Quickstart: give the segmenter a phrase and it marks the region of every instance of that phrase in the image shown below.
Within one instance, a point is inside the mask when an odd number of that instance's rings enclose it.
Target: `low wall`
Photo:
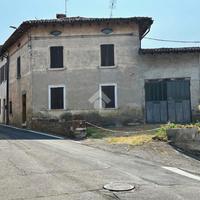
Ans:
[[[85,121],[81,120],[66,121],[62,121],[55,119],[34,119],[32,120],[31,129],[33,130],[45,132],[57,135],[59,135],[70,138],[75,138],[80,139],[86,136],[86,125]]]
[[[178,128],[180,129],[171,129],[167,130],[167,135],[170,142],[177,147],[184,150],[189,152],[200,153],[200,133],[199,133],[197,128],[182,128],[184,129]]]

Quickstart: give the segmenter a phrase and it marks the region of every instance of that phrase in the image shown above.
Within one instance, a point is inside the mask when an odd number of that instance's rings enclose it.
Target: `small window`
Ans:
[[[50,104],[50,109],[64,109],[64,87],[50,87],[50,98],[49,96],[50,100],[49,98]]]
[[[101,101],[101,107],[104,108],[116,108],[116,86],[114,85],[102,85],[100,89],[102,90],[100,91],[101,93],[100,97]]]
[[[114,58],[114,45],[112,44],[104,44],[106,45],[101,45],[101,66],[104,67],[109,66],[113,66],[115,65]]]
[[[9,113],[12,114],[12,101],[10,101],[9,104]]]
[[[0,115],[1,113],[1,108],[2,110],[1,103],[1,98],[0,101]]]
[[[3,67],[1,67],[0,70],[0,83],[4,82],[3,81]]]
[[[21,77],[21,59],[19,56],[17,59],[17,79],[20,79]]]
[[[50,47],[50,68],[61,68],[65,67],[63,65],[63,47],[61,46],[57,46],[53,47]]]

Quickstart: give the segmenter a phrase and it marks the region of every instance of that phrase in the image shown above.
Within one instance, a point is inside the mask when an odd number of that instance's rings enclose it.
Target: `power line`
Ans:
[[[143,39],[156,41],[159,42],[163,42],[178,43],[183,43],[187,44],[185,43],[190,44],[200,44],[200,41],[196,40],[198,41],[186,40],[180,40],[166,39],[157,38],[151,37],[146,37],[146,35]],[[133,34],[133,36],[138,37],[140,36],[137,34]]]
[[[196,41],[182,40],[172,40],[168,39],[170,40],[166,39],[155,38],[149,37],[144,37],[144,39],[152,40],[160,42],[164,42],[179,43],[192,43],[196,44],[200,43],[200,41]]]

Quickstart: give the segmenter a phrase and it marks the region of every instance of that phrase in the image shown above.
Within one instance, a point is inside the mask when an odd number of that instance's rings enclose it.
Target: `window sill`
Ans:
[[[66,67],[61,67],[63,68],[47,68],[48,71],[63,71],[67,69]]]
[[[66,111],[66,109],[49,109],[49,111],[55,111],[53,112],[60,111]]]
[[[118,66],[116,65],[112,66],[98,66],[99,69],[111,69],[118,68]]]
[[[120,108],[117,107],[115,108],[100,108],[101,111],[109,111],[118,110]]]

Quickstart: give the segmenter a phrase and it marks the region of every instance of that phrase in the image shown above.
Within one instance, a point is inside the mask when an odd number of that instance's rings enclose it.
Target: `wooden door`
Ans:
[[[26,117],[27,119],[26,110],[26,94],[23,94],[22,97],[22,123],[25,124],[27,120]]]

